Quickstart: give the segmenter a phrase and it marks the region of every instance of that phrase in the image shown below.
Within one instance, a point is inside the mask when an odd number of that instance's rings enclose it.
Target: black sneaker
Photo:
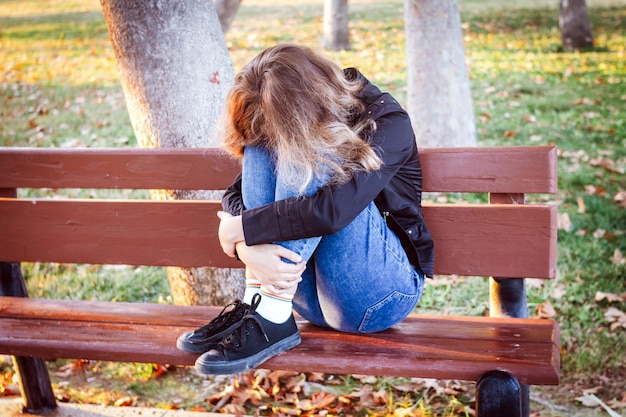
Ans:
[[[260,294],[256,294],[253,299],[251,308],[248,313],[238,324],[232,334],[225,339],[215,348],[201,355],[195,362],[195,369],[202,374],[233,374],[242,372],[256,367],[272,357],[300,344],[301,338],[296,324],[293,315],[283,324],[275,324],[265,319],[255,311],[261,298]]]
[[[207,324],[193,331],[186,332],[178,337],[177,344],[178,349],[194,353],[203,353],[215,348],[226,337],[231,334],[234,328],[248,312],[250,306],[238,300],[224,307],[221,313]]]

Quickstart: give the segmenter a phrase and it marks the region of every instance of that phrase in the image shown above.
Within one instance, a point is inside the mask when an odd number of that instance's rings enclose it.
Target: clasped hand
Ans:
[[[305,269],[306,264],[298,254],[279,245],[273,244],[262,244],[250,246],[246,245],[244,238],[241,216],[233,216],[226,212],[219,211],[217,216],[221,219],[218,234],[223,251],[230,257],[234,257],[236,252],[239,258],[246,266],[247,277],[256,279],[269,290],[278,295],[283,294],[294,294],[298,284],[301,280],[301,276]],[[291,261],[291,263],[283,261],[283,259]]]

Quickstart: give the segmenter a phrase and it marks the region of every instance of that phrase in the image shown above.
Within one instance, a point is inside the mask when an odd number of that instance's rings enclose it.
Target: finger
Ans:
[[[276,295],[289,294],[293,295],[295,291],[294,292],[294,288],[296,288],[298,283],[297,282],[293,282],[288,284],[275,286],[276,294]]]
[[[282,279],[287,279],[292,280],[297,279],[303,274],[305,266],[303,263],[297,264],[290,264],[283,262],[282,265],[279,265],[275,274],[274,273],[274,277],[279,280]]]
[[[280,295],[284,293],[287,289],[276,285],[270,285],[269,288],[272,293],[276,295]]]
[[[231,217],[233,217],[230,213],[223,211],[219,211],[218,210],[217,215],[220,220],[223,219]]]
[[[289,288],[291,288],[296,285],[302,280],[300,279],[297,279],[293,280],[284,280],[276,281],[274,285],[284,289]]]
[[[302,261],[302,257],[298,254],[284,247],[279,245],[274,245],[276,246],[275,250],[275,254],[294,263],[295,264],[300,264]]]

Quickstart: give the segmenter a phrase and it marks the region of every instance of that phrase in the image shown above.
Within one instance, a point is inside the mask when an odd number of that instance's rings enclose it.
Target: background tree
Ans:
[[[467,146],[476,146],[477,142],[473,106],[468,72],[466,64],[460,15],[457,0],[404,0],[407,68],[407,106],[420,147]]]
[[[584,0],[559,0],[560,7],[559,24],[562,36],[562,46],[565,51],[571,51],[585,49],[593,47],[593,39],[586,1]]]
[[[221,28],[223,33],[227,32],[238,10],[242,0],[215,0],[214,4],[217,13]]]
[[[139,144],[144,147],[217,147],[219,143],[215,125],[222,110],[227,92],[234,80],[234,70],[212,1],[192,0],[181,2],[163,2],[155,0],[100,0],[116,58],[130,119]],[[224,304],[243,294],[243,275],[232,271],[206,268],[168,268],[168,275],[174,301],[178,304]],[[208,199],[216,196],[206,191],[167,192],[154,193],[156,198]]]
[[[337,51],[350,49],[349,31],[348,24],[349,20],[348,15],[348,0],[324,0],[323,23],[323,29],[322,48],[328,50]]]

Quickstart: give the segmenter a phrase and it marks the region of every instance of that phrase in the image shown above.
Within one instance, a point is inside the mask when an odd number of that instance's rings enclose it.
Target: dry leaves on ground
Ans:
[[[351,375],[357,384],[350,390],[344,378],[327,374],[258,370],[249,372],[206,400],[213,406],[212,411],[228,412],[237,415],[245,414],[249,409],[256,409],[258,415],[274,415],[278,416],[301,415],[345,415],[356,414],[365,410],[372,415],[386,414],[390,408],[394,408],[394,415],[411,415],[421,404],[424,393],[429,392],[430,406],[439,398],[443,407],[458,409],[471,414],[473,410],[453,397],[464,395],[471,397],[469,384],[456,381],[441,381],[426,379],[406,379],[388,380],[382,385],[379,378],[365,375]]]

